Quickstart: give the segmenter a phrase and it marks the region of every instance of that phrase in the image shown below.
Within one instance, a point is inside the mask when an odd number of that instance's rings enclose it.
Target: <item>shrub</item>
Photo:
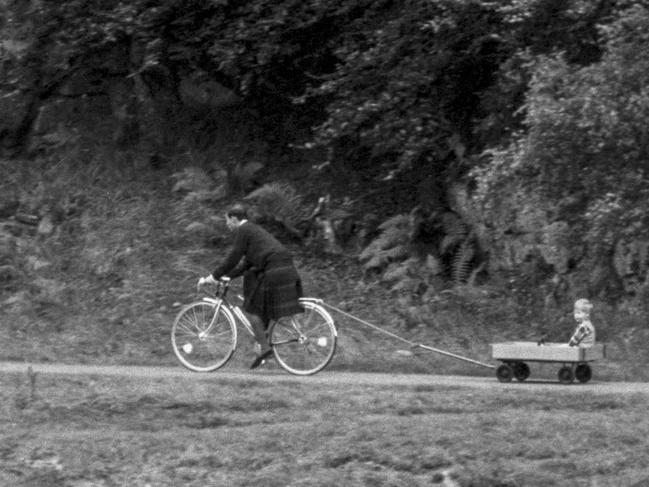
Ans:
[[[601,34],[606,43],[606,49],[600,61],[588,66],[569,65],[564,55],[540,56],[532,63],[533,75],[524,107],[526,130],[518,134],[508,147],[487,152],[489,163],[473,173],[477,184],[475,196],[486,219],[497,223],[497,230],[491,234],[495,241],[516,227],[516,220],[530,201],[540,215],[536,241],[553,242],[552,233],[560,222],[567,222],[572,229],[570,241],[562,240],[572,258],[568,268],[579,264],[594,275],[602,271],[610,282],[619,278],[610,269],[617,244],[626,239],[633,241],[649,239],[649,221],[641,208],[649,204],[649,182],[646,164],[649,147],[645,127],[649,111],[649,50],[649,9],[630,3],[611,24],[601,28]],[[647,273],[647,262],[634,271],[642,281]],[[591,292],[596,292],[596,285],[591,281]],[[570,269],[555,269],[562,273]]]

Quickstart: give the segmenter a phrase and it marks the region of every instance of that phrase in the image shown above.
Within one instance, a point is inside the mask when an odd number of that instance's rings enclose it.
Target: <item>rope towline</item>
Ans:
[[[408,344],[411,349],[419,348],[434,352],[443,355],[484,367],[492,369],[497,368],[493,365],[489,364],[465,357],[446,351],[436,348],[428,346],[408,340],[373,324],[359,318],[338,308],[323,301],[319,304],[321,304],[328,308],[356,321],[374,330],[389,336],[404,343]]]
[[[331,309],[339,313],[363,324],[373,329],[405,343],[412,347],[417,345],[413,342],[408,340],[390,332],[370,323],[361,319],[342,310],[323,301],[322,304]]]
[[[422,348],[431,351],[460,360],[491,369],[497,368],[493,365],[485,363],[445,351],[428,346],[421,344],[416,344],[416,347]]]

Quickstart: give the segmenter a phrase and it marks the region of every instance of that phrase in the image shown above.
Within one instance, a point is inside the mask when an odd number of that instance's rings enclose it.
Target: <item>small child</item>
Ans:
[[[578,324],[568,344],[570,346],[592,347],[595,343],[595,329],[590,319],[590,313],[593,308],[592,303],[587,299],[582,298],[576,301],[574,305],[574,317]]]

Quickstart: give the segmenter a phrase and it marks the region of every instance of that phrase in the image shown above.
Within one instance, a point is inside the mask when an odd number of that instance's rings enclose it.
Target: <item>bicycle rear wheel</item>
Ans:
[[[190,304],[183,308],[177,316],[172,326],[171,339],[174,352],[181,364],[191,370],[199,372],[210,372],[222,367],[231,357],[236,347],[237,339],[237,328],[233,317],[229,310],[221,306],[215,315],[216,306],[212,303],[202,301]]]
[[[337,340],[337,332],[332,318],[325,309],[314,303],[306,301],[301,303],[304,308],[304,313],[282,318],[272,323],[269,332],[270,339],[275,358],[282,368],[295,375],[309,375],[317,373],[329,364],[335,352]]]

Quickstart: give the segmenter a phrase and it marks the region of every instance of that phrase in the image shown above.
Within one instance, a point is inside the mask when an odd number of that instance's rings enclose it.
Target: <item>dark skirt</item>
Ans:
[[[257,315],[266,323],[284,316],[290,316],[304,311],[298,300],[303,296],[302,284],[298,273],[291,259],[284,259],[268,262],[264,271],[248,270],[244,275],[244,302],[243,309],[247,312]]]

